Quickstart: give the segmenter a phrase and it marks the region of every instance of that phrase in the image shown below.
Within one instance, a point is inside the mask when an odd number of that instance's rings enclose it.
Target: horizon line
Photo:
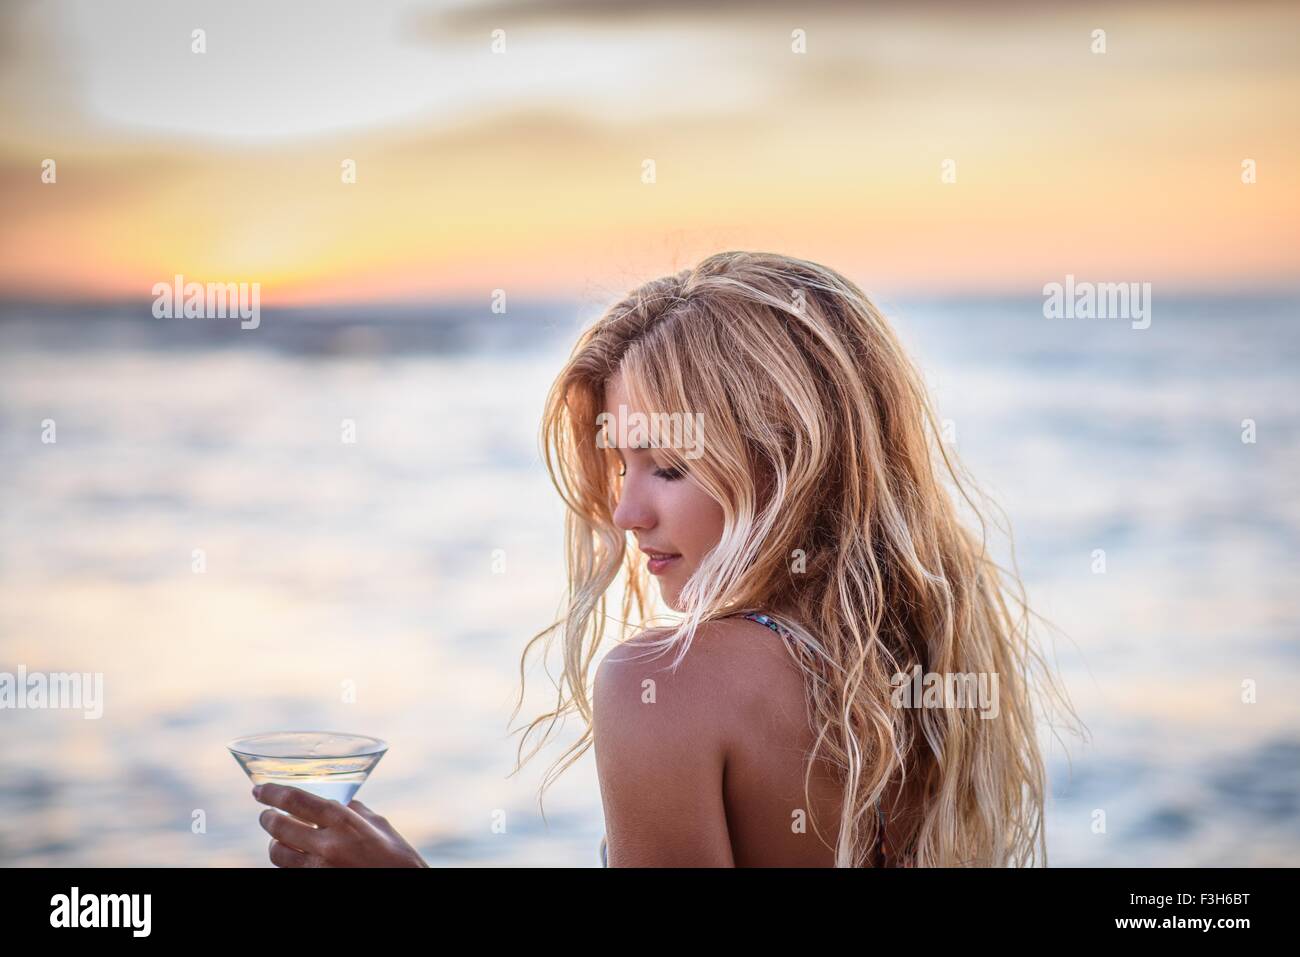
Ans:
[[[458,308],[487,305],[491,300],[490,291],[479,297],[457,294],[423,297],[271,302],[260,307],[263,312],[290,313],[324,312],[354,309],[380,310],[394,313],[429,308]],[[1284,299],[1300,297],[1300,280],[1263,283],[1151,283],[1153,289],[1164,289],[1163,295],[1176,299],[1206,297],[1214,299],[1246,298],[1263,299]],[[997,288],[983,287],[930,289],[902,288],[866,293],[872,301],[996,301],[1037,298],[1044,294],[1040,287],[1017,285]],[[111,309],[133,309],[153,302],[152,296],[57,296],[7,295],[0,291],[0,309],[26,308]],[[511,297],[511,310],[529,310],[548,306],[588,304],[598,308],[590,293],[539,292],[536,296],[516,292]],[[1079,282],[1106,283],[1145,282],[1141,280],[1095,280],[1077,277]],[[1065,277],[1052,276],[1046,282],[1056,282]],[[616,297],[599,300],[612,305]]]

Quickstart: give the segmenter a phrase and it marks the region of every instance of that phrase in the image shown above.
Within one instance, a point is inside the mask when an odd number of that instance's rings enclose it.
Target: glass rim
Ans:
[[[232,753],[252,757],[279,758],[287,760],[319,758],[337,758],[366,756],[385,752],[389,749],[387,742],[374,736],[350,732],[343,732],[312,729],[260,732],[239,736],[228,741],[225,747]],[[261,738],[271,738],[291,735],[320,735],[344,737],[363,740],[366,744],[362,750],[353,750],[346,754],[336,755],[274,755],[237,746]]]

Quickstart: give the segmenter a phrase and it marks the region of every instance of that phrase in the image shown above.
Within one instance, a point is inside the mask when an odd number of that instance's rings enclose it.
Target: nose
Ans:
[[[649,501],[637,490],[636,483],[626,478],[623,489],[613,516],[615,525],[625,531],[647,530],[653,528],[656,523],[654,512]]]

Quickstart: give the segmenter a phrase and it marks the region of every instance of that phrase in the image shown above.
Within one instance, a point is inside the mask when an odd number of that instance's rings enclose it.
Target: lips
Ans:
[[[660,551],[652,549],[642,548],[648,559],[647,568],[651,574],[660,575],[675,561],[681,558],[680,554]]]

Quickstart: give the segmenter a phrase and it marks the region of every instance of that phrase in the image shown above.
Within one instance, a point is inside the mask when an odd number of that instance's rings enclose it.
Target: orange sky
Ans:
[[[769,249],[826,262],[875,291],[1036,291],[1067,273],[1102,281],[1145,281],[1188,288],[1294,285],[1300,276],[1300,123],[1300,11],[1295,6],[1235,4],[1059,6],[882,5],[868,13],[844,3],[730,5],[599,4],[593,0],[503,4],[331,3],[54,2],[11,5],[0,17],[0,101],[8,121],[0,137],[0,298],[148,297],[151,285],[179,273],[194,281],[260,281],[264,304],[483,297],[496,288],[527,295],[610,293],[723,248]],[[1256,160],[1258,183],[1241,183],[1241,162]],[[57,183],[41,183],[43,159],[57,161]],[[340,182],[344,159],[357,161],[357,183]],[[1090,52],[1094,28],[1106,30],[1106,53]],[[206,53],[191,52],[193,28],[206,30]],[[791,51],[794,29],[806,31],[807,53]],[[492,53],[492,30],[505,30],[505,53]],[[656,183],[642,183],[643,160],[656,162]],[[956,183],[940,180],[946,159],[955,161]]]

